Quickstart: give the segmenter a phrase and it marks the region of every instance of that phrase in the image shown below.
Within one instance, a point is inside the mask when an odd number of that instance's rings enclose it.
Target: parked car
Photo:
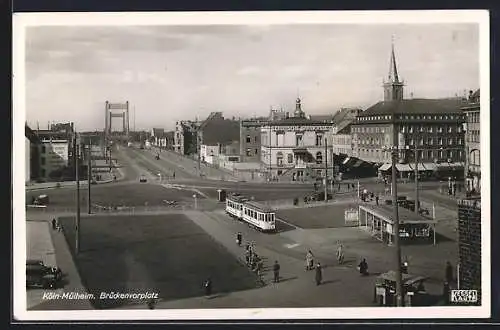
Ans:
[[[141,175],[139,180],[141,184],[142,183],[146,183],[147,181],[147,177],[146,179],[145,175]]]
[[[26,287],[40,287],[46,289],[56,289],[62,278],[62,273],[61,269],[57,267],[53,267],[45,265],[42,260],[26,260]]]

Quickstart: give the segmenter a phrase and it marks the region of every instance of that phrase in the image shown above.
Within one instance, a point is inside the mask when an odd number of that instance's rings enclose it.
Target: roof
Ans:
[[[400,114],[414,114],[455,113],[461,113],[461,108],[466,104],[462,98],[451,98],[449,99],[412,99],[397,101],[382,101],[377,103],[366,110],[359,116],[365,116],[385,114],[391,114],[395,113]]]
[[[227,196],[226,200],[230,200],[235,202],[239,202],[239,203],[248,201],[249,200],[248,198],[237,193],[231,193]]]
[[[437,221],[433,219],[428,218],[409,210],[402,207],[398,207],[398,215],[400,224],[416,224],[414,223],[428,224],[437,223]],[[364,204],[359,206],[360,209],[368,210],[369,211],[380,217],[382,217],[390,223],[393,224],[393,214],[394,208],[390,205],[381,205],[383,204],[376,205]]]
[[[314,120],[300,117],[290,117],[280,120],[270,121],[268,124],[275,126],[297,125],[314,125],[318,126],[328,124],[323,121]]]
[[[152,130],[153,136],[158,137],[162,137],[164,134],[165,133],[163,128],[153,128]]]
[[[328,114],[330,115],[310,115],[309,118],[310,120],[323,122],[327,122],[329,123],[333,121],[333,117],[335,116]]]
[[[274,210],[268,206],[261,203],[252,201],[253,202],[246,202],[245,206],[248,207],[255,209],[259,211],[266,212],[274,212]]]
[[[27,125],[25,125],[25,137],[29,139],[31,143],[40,143],[40,139],[39,138],[33,130]]]
[[[240,135],[240,125],[239,121],[226,119],[214,119],[204,123],[204,127],[202,128],[203,140],[203,144],[208,145],[229,144],[235,141],[239,141]]]

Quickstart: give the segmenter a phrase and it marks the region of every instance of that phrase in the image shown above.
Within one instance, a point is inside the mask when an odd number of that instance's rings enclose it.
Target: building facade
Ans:
[[[268,118],[257,118],[259,119],[240,120],[240,135],[239,139],[240,143],[240,157],[242,162],[260,162],[261,154],[261,127],[268,122]]]
[[[356,122],[356,117],[362,113],[362,110],[358,108],[353,109],[347,108],[343,108],[338,111],[332,118],[333,125],[331,138],[332,138],[330,142],[332,146],[333,153],[337,155],[343,155],[351,157],[354,156],[353,150],[351,128],[352,123]]]
[[[27,125],[25,125],[25,182],[29,182],[38,180],[40,176],[40,167],[39,160],[40,162],[39,149],[40,141],[38,137],[34,131]]]
[[[459,289],[470,290],[478,290],[479,302],[480,304],[481,290],[481,203],[480,198],[469,198],[458,201],[458,236],[459,262],[458,277]]]
[[[480,92],[478,89],[475,93],[471,91],[469,95],[468,104],[462,108],[466,116],[465,153],[466,151],[465,186],[468,193],[479,194],[481,189],[480,146]]]
[[[351,128],[352,134],[353,155],[366,161],[383,164],[388,164],[392,161],[388,149],[396,145],[401,149],[399,153],[399,163],[407,165],[398,167],[399,172],[413,172],[412,166],[417,158],[419,165],[419,170],[435,170],[443,163],[443,168],[450,170],[463,170],[464,154],[464,134],[463,125],[465,117],[461,110],[464,100],[460,98],[438,99],[403,99],[403,82],[399,79],[394,52],[392,47],[391,62],[388,79],[384,84],[384,101],[379,102],[358,115]],[[394,140],[395,133],[397,133],[397,140]]]
[[[198,130],[200,123],[196,121],[177,121],[174,134],[174,151],[179,153],[183,155],[193,155],[197,153],[198,145]]]
[[[307,119],[301,107],[301,99],[296,99],[296,108],[293,117],[291,117],[276,121],[270,121],[261,127],[261,158],[262,168],[267,174],[269,179],[280,177],[284,179],[288,177],[293,181],[301,181],[317,177],[321,177],[325,175],[325,167],[328,163],[328,158],[331,158],[331,149],[326,150],[327,144],[324,139],[328,139],[333,125],[320,121],[315,121]]]

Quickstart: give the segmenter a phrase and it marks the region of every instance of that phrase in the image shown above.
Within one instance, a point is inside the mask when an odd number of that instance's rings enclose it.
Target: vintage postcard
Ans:
[[[486,318],[490,316],[489,15],[487,11],[422,11],[304,12],[54,13],[13,14],[14,76],[14,183],[14,317],[18,320],[242,320]]]

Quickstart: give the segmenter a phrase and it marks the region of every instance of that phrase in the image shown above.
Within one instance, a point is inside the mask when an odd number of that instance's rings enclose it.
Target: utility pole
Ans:
[[[75,254],[78,254],[80,249],[80,198],[79,175],[79,147],[77,139],[77,135],[75,131],[74,138],[74,142],[73,149],[75,169],[76,189],[76,212],[75,235]]]
[[[419,162],[417,146],[416,141],[415,142],[414,154],[415,162],[415,208],[415,213],[418,214],[419,214],[419,196],[418,177],[418,162]]]
[[[396,283],[396,303],[398,307],[403,305],[403,296],[402,298],[403,290],[402,280],[401,257],[400,237],[399,230],[399,222],[397,192],[397,178],[396,167],[399,150],[398,141],[399,136],[398,135],[399,130],[396,123],[396,115],[394,111],[392,114],[393,132],[392,160],[392,180],[391,184],[392,190],[393,218],[393,230],[395,251]]]
[[[328,154],[327,139],[326,136],[324,140],[325,142],[325,168],[324,187],[324,195],[325,193],[324,200],[326,202],[328,202],[328,193],[327,195],[328,189]],[[333,191],[332,194],[333,196]]]
[[[198,127],[197,132],[197,143],[198,163],[197,161],[198,173],[199,177],[201,178],[201,134],[201,129],[202,128]]]
[[[88,159],[88,214],[91,214],[91,192],[92,174],[92,165],[91,160],[92,150],[92,146],[91,137],[89,140]]]

